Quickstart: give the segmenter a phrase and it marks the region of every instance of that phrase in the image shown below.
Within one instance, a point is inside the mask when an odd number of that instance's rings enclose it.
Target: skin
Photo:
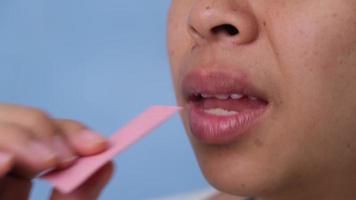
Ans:
[[[45,171],[52,169],[59,169],[71,166],[77,157],[92,155],[104,151],[107,147],[107,141],[99,135],[86,131],[88,129],[82,124],[76,121],[61,119],[55,119],[51,117],[46,113],[40,110],[33,108],[16,105],[6,104],[0,104],[0,199],[28,200],[31,190],[31,180],[37,175]],[[54,189],[50,198],[52,200],[93,200],[98,198],[100,192],[110,179],[113,172],[113,164],[109,163],[100,170],[87,181],[80,188],[69,194],[62,194]]]
[[[244,74],[258,88],[266,93],[269,104],[269,108],[263,119],[238,140],[232,144],[221,146],[203,144],[193,137],[189,125],[189,120],[186,110],[181,115],[203,173],[212,185],[223,192],[240,198],[250,196],[266,200],[290,200],[313,199],[323,200],[340,199],[353,199],[356,195],[356,122],[356,0],[284,0],[262,1],[238,0],[172,0],[168,23],[168,47],[171,67],[178,104],[186,107],[181,90],[181,82],[185,74],[194,69],[200,68],[206,70],[222,70]],[[234,36],[228,34],[223,30],[219,32],[211,32],[213,28],[223,24],[229,24],[239,29],[239,34]]]

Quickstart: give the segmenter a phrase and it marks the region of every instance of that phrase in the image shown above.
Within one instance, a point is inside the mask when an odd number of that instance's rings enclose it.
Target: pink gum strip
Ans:
[[[149,133],[171,117],[176,113],[180,111],[181,107],[169,106],[152,106],[138,116],[125,126],[112,135],[110,139],[111,147],[105,152],[93,156],[85,157],[78,159],[74,165],[66,169],[59,171],[51,172],[39,178],[47,181],[62,193],[70,193],[82,184],[92,175],[107,163],[114,157]]]

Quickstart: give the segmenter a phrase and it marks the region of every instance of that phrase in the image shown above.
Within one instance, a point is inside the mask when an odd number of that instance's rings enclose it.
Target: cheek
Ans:
[[[325,0],[322,5],[316,1],[305,1],[309,6],[303,5],[303,0],[300,5],[290,6],[294,10],[282,10],[287,8],[283,8],[269,16],[269,21],[266,31],[274,49],[279,63],[281,75],[285,84],[283,88],[284,100],[284,107],[279,110],[285,118],[281,120],[292,133],[288,135],[280,135],[284,142],[293,145],[288,149],[295,153],[285,152],[289,154],[300,155],[301,164],[292,166],[310,166],[309,170],[313,171],[312,165],[321,165],[320,169],[327,168],[326,166],[336,167],[333,161],[339,160],[340,155],[344,155],[345,160],[351,160],[351,154],[345,154],[345,147],[349,141],[356,141],[355,130],[356,126],[353,122],[356,117],[356,94],[354,90],[356,83],[356,3],[345,3],[350,1],[337,1]],[[300,146],[307,150],[308,154],[304,155],[300,154]],[[316,12],[316,6],[320,6]],[[326,156],[321,158],[322,153]],[[283,157],[288,158],[288,155]]]
[[[266,28],[266,34],[275,53],[278,60],[280,74],[284,82],[288,83],[288,89],[286,86],[284,92],[289,97],[292,102],[298,100],[318,100],[323,103],[334,101],[336,97],[346,95],[345,90],[346,85],[352,85],[356,83],[356,55],[356,4],[349,1],[338,1],[326,0],[321,5],[319,1],[312,0],[310,1],[301,1],[297,3],[293,1],[288,2],[290,5],[266,16],[268,20],[268,25]]]
[[[280,58],[283,65],[294,63],[299,65],[296,69],[303,69],[309,66],[314,68],[321,67],[336,66],[335,61],[340,56],[346,55],[350,52],[351,48],[355,49],[356,39],[356,15],[355,11],[356,7],[355,2],[351,5],[340,3],[343,1],[337,1],[325,0],[325,4],[320,5],[319,1],[312,0],[310,1],[301,1],[301,3],[297,3],[293,1],[288,2],[290,5],[281,8],[278,12],[268,13],[265,17],[268,19],[267,33],[271,43],[275,50],[277,55],[281,54]],[[309,62],[320,62],[321,64],[314,66],[310,66]],[[319,6],[318,10],[314,9]]]
[[[188,53],[192,42],[188,32],[187,21],[191,4],[191,0],[173,0],[169,13],[168,22],[167,38],[169,58],[172,72],[176,82],[176,78],[180,72],[180,68],[183,66],[182,63],[185,54]]]

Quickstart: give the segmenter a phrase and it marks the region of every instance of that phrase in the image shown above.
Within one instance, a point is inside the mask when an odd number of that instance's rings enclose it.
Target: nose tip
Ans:
[[[248,8],[247,6],[243,6],[238,3],[231,3],[231,1],[225,0],[214,1],[200,0],[195,1],[190,13],[188,20],[188,25],[189,31],[192,37],[198,44],[202,44],[205,42],[211,42],[215,41],[222,42],[234,42],[234,44],[243,44],[251,42],[257,38],[258,32],[258,25],[256,19],[253,14]]]

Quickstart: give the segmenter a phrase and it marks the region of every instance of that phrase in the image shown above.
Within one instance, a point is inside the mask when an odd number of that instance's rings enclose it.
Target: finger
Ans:
[[[110,162],[101,169],[96,173],[89,179],[83,185],[73,192],[69,194],[62,194],[58,191],[54,191],[52,194],[51,200],[95,200],[99,197],[100,193],[106,185],[107,185],[111,178],[114,170],[114,166],[112,162]]]
[[[64,136],[78,154],[82,156],[86,156],[91,155],[102,152],[103,151],[107,149],[108,145],[108,143],[105,138],[98,134],[93,132],[94,131],[89,131],[87,127],[80,123],[75,121],[63,119],[62,119],[54,121],[59,128]]]
[[[24,106],[7,104],[0,104],[0,121],[10,124],[18,125],[22,127],[26,128],[30,130],[40,138],[50,139],[56,131],[51,119],[49,115],[45,112],[38,109],[33,108]]]
[[[30,180],[20,179],[13,177],[7,176],[1,180],[0,187],[0,199],[9,200],[28,200],[29,198],[30,193],[32,185],[31,181]]]
[[[0,121],[17,126],[23,127],[23,128],[31,131],[27,131],[34,135],[44,143],[46,143],[57,155],[58,163],[58,167],[62,168],[68,166],[73,163],[76,158],[76,156],[70,145],[66,144],[66,140],[62,137],[60,132],[51,118],[48,114],[40,110],[33,108],[23,106],[13,105],[5,105],[1,104],[0,107]]]
[[[13,165],[13,156],[7,153],[1,152],[0,153],[0,178],[7,174],[11,169]]]
[[[74,162],[78,157],[75,151],[62,135],[58,134],[58,135],[53,136],[52,142],[52,146],[56,153],[59,161],[57,167],[57,168],[62,169],[60,168],[65,168],[69,166],[74,163]]]
[[[36,138],[36,137],[29,133],[30,131],[22,127],[11,125],[13,124],[0,123],[0,150],[3,152],[7,152],[13,156],[13,160],[15,167],[15,172],[19,172],[15,174],[26,177],[32,176],[42,171],[55,167],[57,164],[57,156],[55,152],[49,147]]]

